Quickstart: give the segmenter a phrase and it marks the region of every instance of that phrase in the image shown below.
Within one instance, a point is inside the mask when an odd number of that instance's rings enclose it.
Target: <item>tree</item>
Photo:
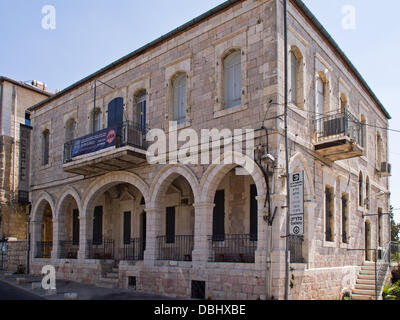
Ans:
[[[399,237],[400,229],[400,224],[396,224],[396,223],[394,220],[393,206],[390,206],[390,210],[391,224],[390,229],[391,227],[391,241],[395,241],[399,242],[400,240],[400,235]]]

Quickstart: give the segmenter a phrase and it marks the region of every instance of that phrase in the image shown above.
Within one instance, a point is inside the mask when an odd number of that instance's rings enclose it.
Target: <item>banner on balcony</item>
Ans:
[[[95,152],[111,147],[115,146],[116,142],[117,134],[117,127],[111,127],[80,138],[73,141],[72,157],[76,157],[78,156]]]

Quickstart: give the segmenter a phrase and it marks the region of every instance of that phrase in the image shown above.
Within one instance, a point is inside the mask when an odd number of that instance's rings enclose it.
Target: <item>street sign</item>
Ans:
[[[290,200],[290,219],[289,223],[290,229],[290,235],[295,235],[300,236],[304,235],[304,172],[299,172],[290,174],[289,184]]]
[[[300,236],[304,235],[304,215],[302,214],[300,215],[291,215],[290,218],[290,235]]]

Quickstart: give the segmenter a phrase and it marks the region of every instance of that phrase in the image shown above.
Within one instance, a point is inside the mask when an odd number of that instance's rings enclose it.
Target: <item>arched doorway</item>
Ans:
[[[236,167],[227,172],[218,184],[214,196],[214,204],[212,220],[212,234],[209,239],[211,246],[210,261],[217,262],[255,263],[255,251],[257,250],[258,234],[258,204],[256,199],[257,195],[257,187],[251,175],[245,174],[241,167]]]
[[[76,192],[72,191],[68,191],[65,195],[61,197],[60,203],[57,210],[58,220],[57,236],[59,248],[57,254],[58,258],[65,259],[78,259],[78,254],[80,239],[80,224],[79,220],[80,212],[80,199]]]
[[[48,196],[44,197],[41,197],[37,203],[33,211],[33,218],[32,223],[33,231],[33,257],[36,258],[50,259],[52,257],[53,243],[53,208],[54,208],[52,199]]]
[[[368,261],[372,261],[371,242],[371,225],[369,221],[366,221],[365,224],[365,260]]]

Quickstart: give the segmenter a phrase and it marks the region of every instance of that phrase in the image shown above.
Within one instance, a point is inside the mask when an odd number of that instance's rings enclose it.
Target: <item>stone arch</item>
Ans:
[[[304,186],[305,186],[306,195],[313,195],[314,185],[313,187],[312,175],[308,166],[305,158],[302,153],[298,152],[290,159],[289,168],[290,166],[290,172],[295,172],[297,168],[301,170],[304,170],[305,176],[305,182]]]
[[[200,198],[199,184],[197,178],[193,171],[192,171],[186,166],[179,164],[172,164],[164,167],[157,175],[154,179],[152,184],[150,188],[150,202],[152,207],[157,207],[156,203],[156,199],[159,199],[160,195],[164,193],[171,183],[179,176],[181,176],[185,178],[189,184],[192,190],[194,197],[195,202],[199,202]]]
[[[135,174],[128,172],[124,172],[120,171],[118,172],[113,172],[105,175],[95,180],[89,187],[83,198],[82,212],[82,216],[87,216],[88,212],[92,212],[87,210],[94,206],[97,198],[104,192],[113,186],[123,183],[129,184],[137,188],[142,194],[145,199],[145,203],[149,203],[149,189],[147,185],[140,177]]]
[[[53,198],[48,192],[44,191],[42,192],[41,192],[37,201],[35,201],[35,204],[32,211],[32,216],[34,221],[38,221],[38,217],[41,220],[43,213],[44,208],[45,210],[46,204],[49,204],[52,212],[52,216],[54,220],[55,218],[55,203]]]
[[[223,154],[216,162],[217,164],[212,164],[208,167],[201,180],[200,185],[201,194],[200,201],[206,203],[213,203],[214,199],[214,196],[219,184],[227,173],[235,167],[242,166],[243,161],[248,169],[245,169],[252,177],[256,185],[257,191],[257,195],[260,197],[265,197],[267,188],[265,179],[264,174],[259,166],[249,157],[240,153],[232,152],[233,163],[229,164],[224,164],[223,162],[226,157],[230,158],[232,155]],[[249,170],[252,166],[253,170]]]
[[[56,206],[56,211],[55,215],[57,218],[58,220],[60,217],[60,213],[62,208],[65,203],[66,198],[70,196],[71,197],[75,200],[76,203],[79,210],[80,212],[81,210],[81,198],[77,190],[71,186],[66,188],[62,195],[59,199]]]

